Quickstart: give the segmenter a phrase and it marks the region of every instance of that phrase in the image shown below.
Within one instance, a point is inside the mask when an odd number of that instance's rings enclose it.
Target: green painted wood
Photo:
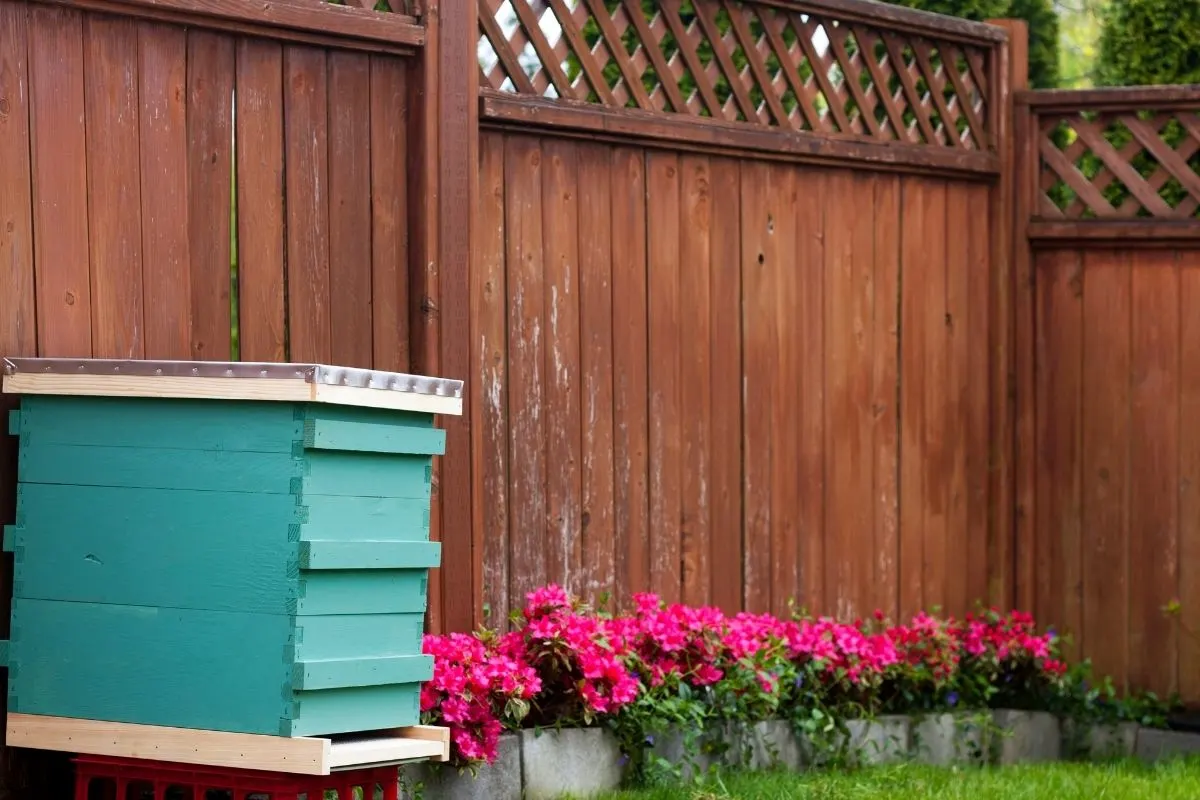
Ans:
[[[291,633],[290,619],[282,616],[18,599],[14,600],[10,668],[9,710],[25,713],[251,733],[279,734],[281,718],[292,712],[290,685],[293,664],[283,659]]]
[[[424,621],[424,613],[405,613],[401,614],[377,614],[310,616],[297,619],[296,629],[295,660],[302,661],[334,659],[415,655],[420,653]]]
[[[419,683],[410,684],[332,689],[299,693],[290,719],[283,722],[287,736],[317,736],[341,733],[378,730],[418,724],[420,719],[419,698]]]
[[[428,500],[430,496],[432,459],[428,456],[371,454],[334,451],[308,451],[304,465],[303,495],[333,495],[346,496],[408,498]]]
[[[204,451],[162,448],[156,449],[121,447],[23,443],[19,455],[19,476],[22,483],[192,490],[215,492],[247,492],[288,494],[293,489],[292,481],[301,474],[301,464],[289,454],[279,453]]]
[[[434,427],[435,415],[417,412],[319,403],[297,403],[297,416],[306,420],[323,420],[386,426],[428,428]]]
[[[397,540],[412,541],[429,539],[430,519],[430,502],[423,498],[394,498],[315,495],[303,498],[303,510],[304,520],[301,526],[301,540]]]
[[[7,426],[8,434],[14,436],[20,435],[21,427],[21,414],[19,410],[11,410],[8,415]]]
[[[410,683],[431,680],[433,670],[433,657],[426,655],[371,658],[337,659],[301,662],[294,665],[292,685],[297,690],[311,690]]]
[[[53,396],[26,396],[22,401],[22,434],[32,443],[254,452],[291,453],[294,442],[302,438],[303,422],[297,419],[293,404],[245,401],[210,401],[206,400]]]
[[[419,569],[400,570],[346,570],[315,572],[303,571],[300,577],[300,593],[296,613],[301,616],[357,614],[423,613],[427,606],[428,571]]]
[[[429,569],[440,560],[440,545],[428,541],[432,454],[444,452],[444,436],[430,415],[307,404],[34,396],[12,422],[20,439],[17,525],[4,531],[15,562],[10,707],[23,712],[241,732],[294,735],[348,732],[418,723],[420,686],[430,675],[431,661],[420,653]],[[301,568],[301,549],[314,569]]]
[[[292,498],[286,495],[29,484],[23,487],[24,528],[17,533],[16,543],[23,548],[15,573],[14,595],[19,597],[117,604],[287,614],[294,608],[299,590],[298,543],[289,540],[290,528],[300,516]]]
[[[9,640],[0,640],[0,667],[8,668],[10,662],[10,644]]]
[[[433,455],[445,454],[446,431],[440,429],[376,425],[366,423],[311,419],[304,422],[304,447],[311,449],[372,452],[398,454]]]
[[[14,525],[5,525],[3,528],[3,548],[4,552],[13,552],[18,543],[20,529]]]
[[[403,569],[408,568],[430,568],[438,566],[440,562],[441,546],[439,542],[353,541],[305,541],[300,543],[300,564],[302,569],[311,570]]]

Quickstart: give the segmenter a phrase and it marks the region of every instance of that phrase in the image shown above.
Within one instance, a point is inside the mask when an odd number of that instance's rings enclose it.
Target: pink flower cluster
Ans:
[[[725,616],[714,608],[697,608],[678,604],[665,606],[655,594],[636,594],[634,598],[636,610],[632,616],[616,619],[610,624],[620,648],[637,661],[650,687],[659,687],[675,677],[695,687],[712,685],[724,677],[719,662],[723,650],[722,637]]]
[[[602,618],[569,597],[561,587],[550,586],[530,594],[524,614],[525,626],[511,637],[511,642],[535,669],[542,681],[542,693],[539,697],[534,719],[538,724],[591,724],[598,716],[614,713],[637,698],[638,683],[629,668],[626,649],[622,645],[621,624]]]
[[[1053,631],[1038,635],[1034,618],[1026,612],[1014,611],[1004,615],[993,608],[977,614],[968,614],[963,623],[955,628],[955,635],[963,652],[969,657],[995,666],[999,669],[1011,668],[1030,663],[1051,676],[1061,676],[1067,672],[1067,665],[1055,657],[1054,649],[1055,639]]]
[[[426,635],[422,650],[434,658],[433,678],[422,686],[421,710],[429,720],[450,727],[453,750],[457,759],[464,762],[494,761],[501,729],[501,713],[519,719],[524,716],[520,711],[542,688],[540,679],[535,670],[522,660],[519,649],[511,647],[507,636],[494,643],[493,637],[452,634],[445,636]]]
[[[434,678],[422,688],[422,711],[426,722],[451,727],[454,760],[463,765],[493,761],[502,727],[592,724],[617,714],[645,693],[685,685],[729,698],[746,714],[775,714],[785,702],[803,702],[802,692],[817,692],[824,702],[878,705],[890,686],[956,699],[955,681],[967,665],[990,680],[1015,669],[1051,680],[1063,675],[1067,666],[1056,659],[1053,633],[1038,635],[1032,617],[1016,611],[1004,616],[993,610],[958,620],[919,614],[906,624],[888,626],[878,611],[873,624],[839,622],[826,618],[781,619],[768,614],[740,613],[730,618],[717,609],[663,604],[655,594],[636,594],[633,614],[613,617],[595,611],[555,585],[530,593],[516,629],[501,636],[492,632],[426,637],[424,650],[435,658]]]
[[[921,611],[908,625],[896,625],[888,628],[885,633],[894,646],[899,659],[909,668],[917,671],[918,679],[928,681],[935,687],[943,686],[952,679],[958,669],[961,658],[961,626],[952,618],[939,620]]]
[[[844,682],[857,687],[877,687],[888,669],[900,660],[892,637],[885,634],[868,634],[861,623],[843,624],[827,618],[793,622],[787,641],[792,660],[800,664],[811,663],[824,673],[825,680],[832,684]]]

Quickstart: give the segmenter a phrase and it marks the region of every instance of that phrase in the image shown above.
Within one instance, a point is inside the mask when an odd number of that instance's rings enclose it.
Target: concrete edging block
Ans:
[[[1147,728],[1142,727],[1137,731],[1135,749],[1136,758],[1148,763],[1200,754],[1200,734],[1177,731]]]
[[[1074,758],[1099,761],[1134,756],[1140,726],[1135,723],[1127,722],[1108,724],[1083,724],[1071,719],[1065,719],[1062,723],[1062,733],[1063,737],[1062,756],[1069,759]]]
[[[803,748],[790,723],[785,720],[776,719],[762,721],[733,732],[730,738],[731,763],[736,766],[745,766],[751,770],[762,771],[777,769],[800,771],[805,765]]]
[[[419,784],[421,800],[522,800],[523,784],[522,776],[521,739],[518,734],[503,734],[500,740],[497,759],[493,764],[481,766],[475,776],[466,771],[462,772],[449,765],[415,764],[401,767],[402,798],[410,800],[419,793],[415,790]]]
[[[1058,761],[1062,755],[1062,733],[1059,719],[1051,713],[1013,710],[996,710],[993,718],[999,731],[996,752],[996,762],[1001,765]]]
[[[969,712],[932,714],[913,718],[910,756],[918,763],[936,766],[946,766],[985,763],[988,757],[989,734],[985,719],[980,719],[980,714],[987,715],[987,711],[974,714]]]
[[[598,728],[589,729],[527,730],[521,732],[521,760],[526,800],[551,800],[567,795],[575,798],[587,798],[619,788],[623,773],[621,752],[616,740],[608,731]]]

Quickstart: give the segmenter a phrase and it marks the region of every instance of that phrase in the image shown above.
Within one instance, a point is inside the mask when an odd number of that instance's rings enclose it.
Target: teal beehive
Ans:
[[[4,389],[22,396],[8,430],[19,438],[17,520],[3,537],[15,564],[7,710],[17,714],[292,737],[340,734],[417,724],[420,684],[431,676],[432,659],[420,653],[429,569],[439,564],[440,546],[428,537],[432,456],[444,452],[444,433],[433,426],[435,414],[461,414],[461,382],[313,365],[84,361],[7,359]]]

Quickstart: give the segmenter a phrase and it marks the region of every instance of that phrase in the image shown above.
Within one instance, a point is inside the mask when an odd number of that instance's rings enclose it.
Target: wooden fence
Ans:
[[[555,581],[591,597],[652,589],[669,600],[787,613],[790,602],[850,618],[879,608],[892,616],[938,605],[962,613],[977,600],[1007,596],[1011,542],[1001,533],[1007,451],[989,449],[992,427],[1004,425],[1003,343],[989,322],[1004,300],[995,247],[1008,243],[1001,198],[1009,76],[1003,29],[852,2],[642,4],[511,4],[517,19],[504,29],[503,4],[482,0],[479,20],[482,84],[479,195],[473,281],[476,540],[483,549],[483,590],[493,620],[502,621],[534,586]]]
[[[1200,701],[1200,474],[1200,316],[1200,88],[1036,93],[1021,96],[1017,122],[1021,141],[1019,211],[1029,248],[1018,252],[1018,270],[1031,279],[1019,305],[1023,434],[1022,495],[1027,505],[1019,535],[1026,543],[1018,601],[1072,637],[1076,654],[1091,657],[1100,671],[1115,676],[1119,683],[1164,693],[1178,689],[1188,701]]]

